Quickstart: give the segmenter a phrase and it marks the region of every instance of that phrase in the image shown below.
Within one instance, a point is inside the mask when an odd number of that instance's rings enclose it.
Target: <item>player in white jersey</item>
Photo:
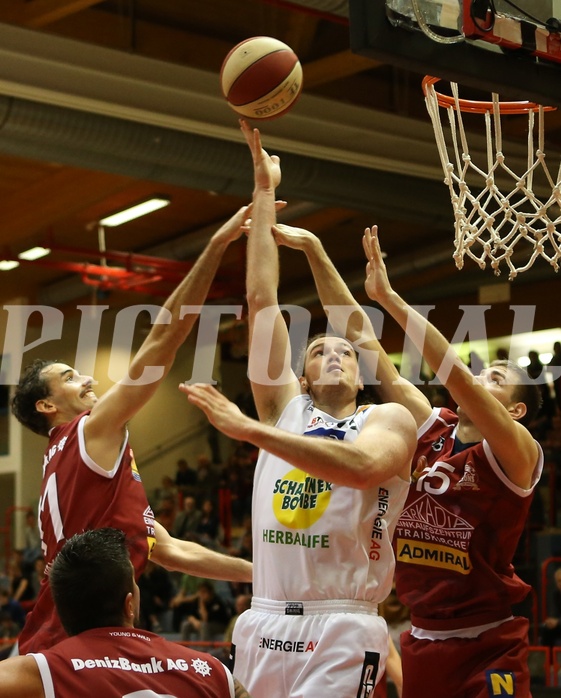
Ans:
[[[323,336],[313,339],[305,352],[304,373],[299,380],[290,368],[288,329],[278,306],[278,252],[271,230],[275,220],[275,189],[280,181],[279,161],[262,150],[259,133],[242,122],[242,129],[253,154],[255,181],[253,208],[248,244],[247,292],[251,339],[248,369],[260,421],[249,418],[210,385],[180,386],[192,402],[204,411],[213,425],[232,438],[251,442],[262,450],[255,473],[252,520],[254,547],[253,607],[239,618],[234,629],[235,671],[254,697],[321,698],[327,693],[342,698],[370,695],[382,675],[388,650],[388,635],[385,621],[377,615],[377,605],[390,590],[394,567],[391,536],[407,492],[416,437],[414,421],[407,409],[395,404],[357,408],[357,394],[361,385],[356,352],[344,338]]]

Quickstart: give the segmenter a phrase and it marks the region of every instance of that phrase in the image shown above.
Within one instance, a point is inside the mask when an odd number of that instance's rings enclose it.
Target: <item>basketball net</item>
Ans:
[[[501,273],[500,264],[508,266],[510,280],[530,268],[538,257],[542,257],[558,272],[561,256],[561,232],[560,191],[561,165],[555,178],[551,174],[545,159],[544,144],[544,112],[554,109],[529,102],[500,102],[498,94],[493,94],[491,102],[479,102],[459,99],[458,84],[450,82],[452,95],[444,95],[436,91],[434,85],[439,79],[427,76],[423,81],[426,105],[432,122],[441,163],[450,193],[455,219],[455,247],[454,258],[457,268],[462,270],[466,254],[484,270],[488,261],[497,276]],[[501,117],[509,114],[528,114],[527,169],[518,175],[508,166],[503,150]],[[462,112],[483,114],[486,138],[486,162],[476,164],[470,155]],[[547,200],[542,201],[533,190],[534,179],[545,176]],[[446,111],[450,128],[448,144],[440,116]]]

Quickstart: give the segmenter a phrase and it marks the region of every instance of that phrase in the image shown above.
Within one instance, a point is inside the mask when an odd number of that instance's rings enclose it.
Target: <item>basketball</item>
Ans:
[[[263,120],[276,118],[284,114],[293,107],[302,90],[302,69],[297,56],[289,46],[278,40],[270,37],[260,36],[247,39],[234,47],[227,55],[222,65],[220,76],[222,91],[231,108],[240,115],[247,118]]]

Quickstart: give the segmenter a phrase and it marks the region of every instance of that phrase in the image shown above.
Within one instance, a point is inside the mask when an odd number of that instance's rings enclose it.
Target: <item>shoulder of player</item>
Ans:
[[[514,484],[524,489],[529,489],[535,479],[536,469],[540,470],[543,465],[543,452],[539,444],[525,426],[512,419],[511,438],[500,440],[486,436],[484,439],[492,453],[499,463],[501,468]]]
[[[416,426],[415,421],[410,411],[404,406],[398,403],[393,402],[383,403],[384,404],[373,405],[366,419],[366,424],[385,423],[394,422],[398,424],[408,425],[416,431]]]
[[[10,658],[0,662],[0,684],[2,687],[2,695],[6,698],[44,698],[45,693],[37,661],[34,656],[28,655]],[[41,658],[44,655],[36,655]]]

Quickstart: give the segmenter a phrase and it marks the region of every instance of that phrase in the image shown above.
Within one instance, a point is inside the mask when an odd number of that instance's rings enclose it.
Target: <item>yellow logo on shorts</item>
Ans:
[[[329,482],[313,477],[298,469],[294,469],[276,481],[273,493],[273,510],[278,521],[287,528],[298,529],[304,529],[308,528],[318,521],[325,511],[330,501],[332,486]]]
[[[515,695],[515,676],[513,672],[496,670],[487,670],[487,683],[490,697],[506,697]]]

